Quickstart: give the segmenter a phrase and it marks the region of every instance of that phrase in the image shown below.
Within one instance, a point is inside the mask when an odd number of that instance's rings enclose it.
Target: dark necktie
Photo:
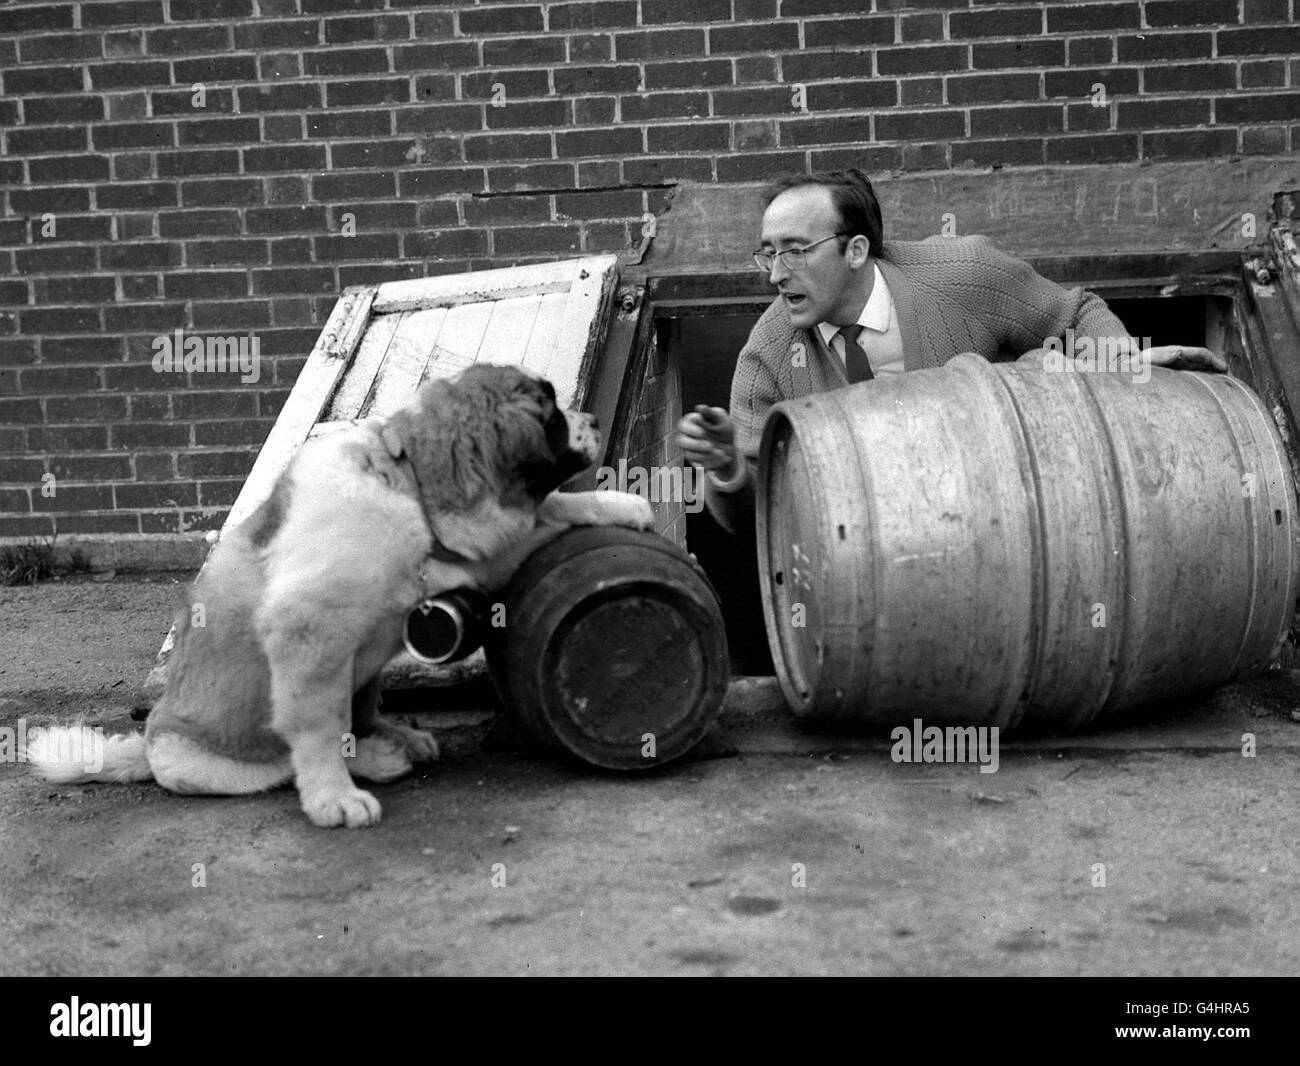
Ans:
[[[857,338],[865,327],[859,324],[841,327],[838,332],[843,337],[845,348],[845,357],[847,378],[851,384],[873,379],[874,375],[871,369],[869,360],[864,350],[857,342]]]

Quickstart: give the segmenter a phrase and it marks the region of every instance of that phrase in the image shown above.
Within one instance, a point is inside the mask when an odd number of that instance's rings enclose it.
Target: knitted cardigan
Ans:
[[[939,366],[960,353],[974,352],[993,360],[1001,353],[1019,354],[1043,347],[1049,338],[1064,338],[1068,328],[1077,336],[1129,338],[1128,330],[1099,297],[1079,288],[1066,289],[1036,273],[1030,265],[999,250],[984,236],[931,237],[921,241],[885,242],[877,262],[889,288],[899,320],[906,371]],[[730,414],[737,427],[736,444],[748,475],[730,492],[721,491],[711,478],[704,478],[706,504],[719,522],[731,531],[752,529],[757,456],[767,412],[777,402],[849,385],[842,363],[806,330],[795,329],[779,296],[756,322],[737,361],[731,388]]]

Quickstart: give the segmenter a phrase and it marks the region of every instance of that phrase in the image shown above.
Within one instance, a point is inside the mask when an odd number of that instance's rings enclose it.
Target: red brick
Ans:
[[[1170,99],[1156,100],[1119,101],[1117,116],[1117,129],[1146,130],[1162,127],[1208,124],[1210,120],[1210,101],[1206,99]]]
[[[1147,25],[1151,27],[1197,25],[1236,25],[1238,21],[1238,0],[1147,0],[1144,6]]]
[[[691,92],[659,93],[618,97],[623,122],[644,122],[667,118],[707,116],[709,112],[709,98],[707,92]],[[791,94],[783,89],[770,90],[780,95],[788,103]],[[714,96],[719,101],[732,94],[719,93]]]
[[[1213,45],[1213,33],[1148,33],[1141,36],[1125,35],[1117,37],[1119,62],[1144,62],[1207,58],[1211,57]]]
[[[95,121],[103,119],[105,112],[104,98],[100,96],[80,95],[67,95],[47,97],[29,97],[23,101],[23,117],[26,125],[35,125]]]
[[[171,20],[179,22],[192,20],[243,19],[254,14],[252,0],[170,0],[169,11]]]
[[[271,146],[245,148],[242,153],[245,173],[255,174],[282,171],[296,171],[303,172],[327,169],[326,148],[322,145],[275,145]],[[237,172],[236,166],[226,168],[231,172]]]
[[[1004,73],[955,76],[946,79],[948,102],[952,104],[1024,101],[1037,101],[1039,94],[1039,75],[1035,73]]]
[[[780,122],[780,142],[783,149],[798,146],[820,146],[848,142],[871,142],[872,138],[870,115],[855,115],[821,119],[798,119]]]
[[[960,111],[923,111],[910,114],[893,114],[885,113],[876,115],[876,138],[880,140],[915,140],[945,138],[960,138],[966,135],[966,115]],[[1026,109],[1006,109],[1013,114]],[[972,111],[972,125],[979,111]]]
[[[452,230],[427,230],[423,233],[402,234],[402,256],[424,259],[446,259],[451,256],[487,255],[487,231],[478,229],[456,229]]]
[[[990,43],[979,43],[972,45],[972,67],[977,70],[986,69],[1016,70],[1028,67],[1059,67],[1065,64],[1065,42],[1061,40],[1041,39],[1036,40]]]
[[[719,158],[717,162],[717,181],[722,182],[733,182],[775,179],[790,173],[803,171],[805,167],[805,156],[798,152],[780,152],[776,153],[753,153],[742,158],[734,156]]]
[[[346,44],[360,41],[381,40],[389,41],[406,40],[410,38],[410,23],[408,17],[401,15],[368,15],[370,16],[328,18],[324,20],[325,44]]]
[[[482,168],[435,168],[412,171],[403,171],[400,175],[400,195],[404,197],[431,197],[484,191],[486,187],[486,175]]]
[[[1109,103],[1102,107],[1094,106],[1090,103],[1077,103],[1065,105],[1066,124],[1065,128],[1072,133],[1099,131],[1110,131],[1112,108]]]
[[[1200,159],[1229,156],[1237,152],[1236,130],[1227,129],[1210,129],[1207,130],[1147,133],[1142,134],[1142,150],[1144,158],[1177,158]]]
[[[1274,55],[1293,56],[1300,52],[1300,25],[1293,24],[1284,27],[1229,29],[1219,31],[1216,36],[1219,56],[1237,55],[1252,56]]]
[[[4,70],[4,93],[15,96],[22,96],[46,93],[78,93],[84,90],[80,68],[65,65],[49,67],[13,69]],[[13,11],[7,11],[7,18],[13,18]],[[102,66],[91,69],[104,69]],[[165,70],[166,64],[160,64]]]
[[[521,98],[547,96],[550,92],[550,80],[547,70],[507,70],[495,72],[463,75],[462,79],[463,99],[489,99],[497,92],[495,85],[504,86],[507,102]]]
[[[984,37],[997,37],[1036,36],[1042,32],[1042,15],[1039,7],[970,11],[955,11],[949,17],[949,29],[952,40]]]
[[[100,90],[153,85],[166,85],[170,83],[171,73],[170,66],[167,62],[141,61],[107,64],[94,64],[89,67],[93,89]],[[9,92],[10,75],[6,74],[6,88]],[[77,88],[81,88],[79,72],[74,72],[77,76]]]
[[[731,91],[718,91],[713,93],[714,111],[715,116],[770,115],[788,116],[797,113],[792,105],[794,88],[783,86],[768,88],[756,88]],[[808,91],[810,109],[816,110],[811,103],[814,90],[824,90],[835,86],[811,86]],[[625,103],[624,108],[624,119],[628,118]]]
[[[109,395],[70,397],[52,397],[44,401],[47,418],[50,423],[77,423],[84,422],[99,423],[120,422],[126,417],[127,406],[125,397]]]
[[[703,56],[706,52],[706,33],[704,28],[692,28],[657,30],[617,34],[614,38],[616,56],[620,61]]]
[[[566,61],[565,40],[554,37],[526,37],[522,38],[487,38],[482,41],[482,65],[487,68],[505,66],[532,66],[558,64]]]
[[[78,156],[61,155],[37,159],[29,159],[28,164],[31,181],[35,184],[64,180],[104,181],[110,177],[108,161],[105,157],[92,155]],[[59,219],[59,229],[64,230],[63,220]]]
[[[193,180],[180,183],[183,205],[187,207],[216,205],[245,206],[258,206],[262,200],[262,183],[253,177],[216,180]]]
[[[247,51],[259,51],[272,48],[312,47],[322,43],[320,21],[316,19],[306,19],[275,21],[264,21],[260,19],[236,25],[234,32],[235,48]]]
[[[43,304],[50,304],[110,302],[114,299],[115,281],[111,275],[83,276],[78,277],[50,278],[37,279],[36,286],[38,301]]]
[[[1217,123],[1249,124],[1253,125],[1271,121],[1292,121],[1300,111],[1300,92],[1249,95],[1221,98],[1215,101],[1215,118]]]
[[[940,45],[936,46],[881,48],[875,54],[877,69],[881,75],[901,75],[919,73],[945,73],[970,69],[966,45]],[[858,71],[858,76],[865,72]]]
[[[312,175],[312,194],[315,199],[327,202],[345,199],[376,199],[393,196],[396,184],[395,174],[391,171]]]
[[[1088,4],[1084,3],[1047,7],[1047,33],[1053,33],[1137,28],[1139,24],[1139,7],[1134,3]]]
[[[1242,89],[1257,88],[1278,88],[1285,87],[1287,74],[1285,61],[1280,59],[1255,62],[1242,62],[1240,72],[1240,85]]]
[[[848,109],[858,110],[893,106],[897,104],[898,82],[890,80],[879,79],[870,81],[851,81],[809,85],[807,92],[808,109],[815,115],[824,111]]]
[[[164,20],[162,0],[148,0],[148,2],[133,2],[133,0],[122,0],[111,4],[87,3],[81,4],[81,25],[87,28],[134,24],[143,25],[155,25],[162,24]]]
[[[25,214],[42,215],[48,212],[68,211],[72,212],[89,210],[90,201],[89,190],[78,187],[59,188],[10,188],[9,193],[9,205],[14,212]]]
[[[642,196],[639,191],[626,190],[595,192],[577,192],[556,195],[556,218],[566,218],[587,220],[596,219],[620,219],[640,216],[643,208]]]
[[[636,185],[654,185],[684,180],[701,181],[713,181],[713,166],[710,159],[682,157],[644,157],[637,159],[631,159],[624,162],[624,177],[627,184]]]
[[[940,40],[944,39],[944,20],[942,14],[936,13],[926,13],[899,17],[899,26],[901,41],[905,43]],[[955,38],[961,35],[954,32],[952,36]]]
[[[257,118],[233,117],[202,120],[185,121],[178,124],[180,146],[255,142],[259,140],[259,125]]]
[[[637,156],[642,150],[642,131],[635,127],[621,127],[610,130],[590,130],[556,133],[556,153],[559,158],[566,159],[595,156]]]
[[[174,77],[176,82],[187,86],[197,83],[209,84],[224,81],[254,81],[258,76],[255,56],[207,56],[202,58],[178,60],[173,63]]]
[[[88,137],[86,127],[69,127],[20,128],[10,130],[7,135],[8,150],[16,154],[27,155],[64,152],[83,151],[88,147]]]
[[[730,0],[693,0],[688,4],[683,4],[681,0],[642,0],[641,11],[643,25],[678,23],[704,24],[716,22],[729,22],[732,16]],[[785,10],[784,14],[788,17],[796,12]],[[787,0],[786,8],[789,8],[791,0]]]
[[[576,34],[565,39],[567,62],[571,64],[590,65],[610,62],[613,57],[613,35],[607,34]]]
[[[98,333],[103,331],[99,310],[92,309],[59,308],[55,309],[35,308],[24,308],[19,312],[20,332],[33,334],[56,333]]]
[[[479,57],[479,45],[472,41],[458,41],[410,45],[396,48],[393,51],[393,63],[395,71],[419,70],[417,71],[481,69],[482,64]]]
[[[1050,138],[1046,140],[1046,160],[1047,164],[1060,163],[1090,163],[1135,161],[1138,156],[1137,135],[1115,133],[1070,137]]]
[[[32,511],[45,513],[96,510],[112,510],[112,486],[89,486],[65,485],[56,483],[55,493],[54,497],[45,497],[39,492],[32,493]]]
[[[709,30],[709,54],[715,56],[731,53],[760,53],[796,50],[800,47],[798,25],[793,22],[771,22],[754,25],[713,26]]]
[[[1143,90],[1148,93],[1181,92],[1202,92],[1217,89],[1236,89],[1237,77],[1235,65],[1227,62],[1181,65],[1154,65],[1143,70]]]
[[[552,31],[562,31],[580,29],[613,28],[637,25],[637,5],[635,0],[603,0],[603,2],[551,4],[548,10],[549,26]]]
[[[481,160],[492,161],[504,159],[552,159],[552,146],[550,134],[486,134],[465,137],[464,148],[466,161],[472,162]]]
[[[1081,98],[1091,96],[1094,91],[1093,86],[1099,84],[1103,86],[1108,100],[1119,94],[1135,94],[1138,90],[1138,72],[1136,68],[1110,67],[1093,69],[1075,68],[1047,72],[1044,81],[1044,93],[1049,98],[1070,96]]]
[[[189,267],[207,267],[225,265],[245,265],[264,264],[269,262],[268,243],[264,240],[233,239],[221,241],[199,241],[186,243],[186,262]]]
[[[801,83],[842,78],[857,78],[870,77],[872,70],[872,51],[839,51],[832,53],[803,53],[784,56],[782,60],[783,81]]]
[[[647,128],[647,150],[652,153],[691,151],[724,151],[730,148],[731,128],[726,122],[716,123],[699,122],[678,125],[668,124],[657,124]]]
[[[952,149],[952,163],[954,167],[990,167],[1040,165],[1044,162],[1044,141],[1040,139],[1022,139],[984,140],[969,139],[954,143]]]
[[[702,60],[673,63],[646,63],[645,68],[645,87],[650,92],[661,89],[675,89],[702,86],[722,86],[732,84],[732,68],[729,60]]]
[[[145,51],[152,56],[167,55],[187,55],[230,51],[232,39],[230,26],[212,26],[153,30],[147,31]]]
[[[641,68],[632,65],[588,66],[566,65],[555,69],[554,76],[555,92],[564,95],[593,94],[636,91],[641,84]],[[659,75],[667,65],[646,65],[646,84],[648,88],[662,87],[664,83],[656,84],[658,77],[652,80],[652,69]],[[725,80],[730,82],[730,68],[728,63]],[[705,64],[690,64],[695,67]],[[708,84],[706,80],[697,84]]]
[[[544,27],[542,10],[540,6],[519,6],[515,7],[495,7],[470,10],[462,9],[458,14],[460,33],[465,36],[475,36],[487,34],[533,32],[541,31]]]
[[[362,79],[347,81],[332,81],[326,83],[327,107],[380,106],[412,102],[410,79],[402,78],[385,79]]]
[[[571,254],[581,250],[580,228],[576,226],[550,225],[552,226],[509,229],[498,229],[493,232],[493,247],[495,255],[524,255],[548,253]]]

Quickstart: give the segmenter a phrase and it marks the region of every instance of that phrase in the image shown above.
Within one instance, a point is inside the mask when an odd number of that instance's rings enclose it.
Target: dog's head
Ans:
[[[558,408],[552,384],[512,366],[484,364],[471,367],[454,378],[426,382],[413,401],[393,414],[383,430],[390,452],[403,454],[412,463],[427,514],[465,513],[490,500],[505,508],[532,511],[552,490],[596,461],[601,441],[594,416]]]

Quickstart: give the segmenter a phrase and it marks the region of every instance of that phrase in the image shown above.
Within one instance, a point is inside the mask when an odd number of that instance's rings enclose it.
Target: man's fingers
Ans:
[[[1147,350],[1153,365],[1175,369],[1186,369],[1225,373],[1229,370],[1227,360],[1222,354],[1204,347],[1177,345],[1155,346]]]

